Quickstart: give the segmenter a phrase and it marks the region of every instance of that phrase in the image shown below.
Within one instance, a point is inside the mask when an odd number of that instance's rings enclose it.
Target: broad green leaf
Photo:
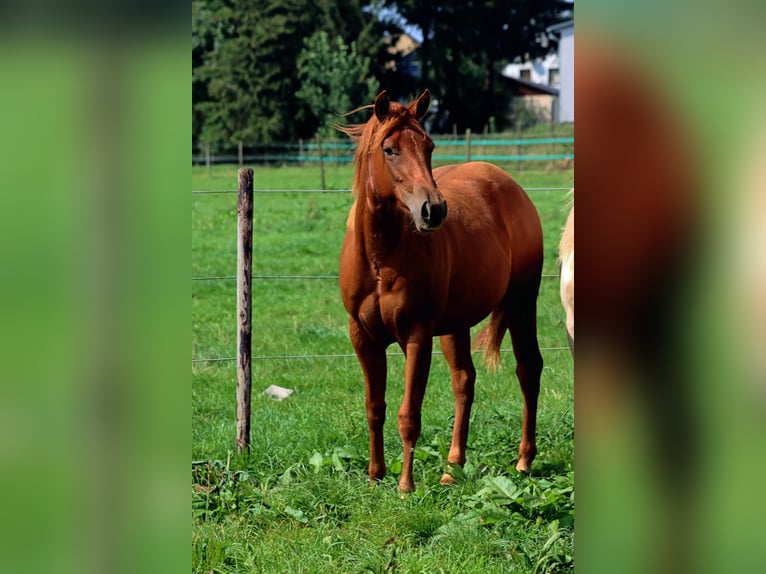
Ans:
[[[315,472],[319,472],[324,464],[324,458],[319,452],[315,452],[310,459],[309,462],[314,468]]]
[[[358,459],[362,457],[358,450],[354,446],[348,445],[343,446],[335,448],[335,452],[339,457],[349,459]]]
[[[519,497],[522,493],[522,491],[516,484],[506,477],[502,476],[497,476],[486,481],[492,488],[496,492],[512,501]]]
[[[284,512],[293,518],[304,524],[308,523],[308,519],[302,511],[298,509],[295,509],[289,506],[284,508]]]

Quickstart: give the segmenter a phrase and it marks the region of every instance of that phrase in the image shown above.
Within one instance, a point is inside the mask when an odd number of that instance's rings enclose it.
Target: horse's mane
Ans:
[[[365,124],[334,125],[334,128],[350,137],[352,141],[356,143],[356,149],[354,157],[354,162],[357,166],[352,187],[352,194],[357,196],[365,181],[369,176],[366,166],[366,161],[372,150],[381,146],[384,139],[393,131],[404,124],[410,123],[412,127],[425,135],[425,131],[407,106],[397,102],[391,102],[388,113],[381,123],[374,114]],[[355,109],[343,115],[348,116],[360,111],[373,108],[372,103]]]

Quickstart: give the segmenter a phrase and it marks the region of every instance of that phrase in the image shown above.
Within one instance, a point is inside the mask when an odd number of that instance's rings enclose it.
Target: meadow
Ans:
[[[395,347],[390,347],[385,445],[389,476],[371,488],[367,481],[368,441],[361,370],[348,340],[347,321],[335,279],[279,279],[272,276],[337,276],[339,251],[352,198],[348,193],[255,193],[253,274],[267,278],[253,280],[253,352],[252,445],[249,455],[235,453],[236,373],[234,361],[192,363],[192,564],[194,572],[323,573],[443,572],[447,573],[556,572],[573,570],[574,510],[574,471],[573,362],[566,346],[564,315],[558,296],[556,248],[567,213],[567,192],[558,190],[529,191],[541,216],[545,242],[544,276],[538,306],[538,329],[544,362],[538,418],[538,455],[528,476],[514,470],[521,427],[522,402],[512,353],[504,352],[499,370],[489,373],[476,354],[478,375],[468,443],[468,462],[453,487],[438,484],[446,465],[454,406],[446,363],[435,356],[424,402],[422,428],[415,463],[416,492],[402,498],[396,490],[402,450],[394,416],[402,396],[403,358]],[[231,277],[236,273],[236,193],[192,195],[192,277]],[[234,357],[236,345],[235,281],[230,279],[192,280],[192,359]],[[318,189],[320,178],[317,167],[256,167],[254,189]],[[518,167],[516,163],[503,166],[526,188],[571,187],[574,170],[564,166]],[[192,167],[192,190],[234,190],[237,182],[237,166]],[[347,164],[326,168],[326,182],[329,189],[349,189],[353,168]],[[275,401],[261,394],[272,383],[295,391],[284,401]]]

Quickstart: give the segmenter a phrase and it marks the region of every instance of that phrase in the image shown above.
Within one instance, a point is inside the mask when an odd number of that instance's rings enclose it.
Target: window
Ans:
[[[548,85],[559,85],[560,81],[559,68],[550,68],[548,75]]]
[[[521,70],[520,71],[520,79],[529,81],[531,78],[531,71],[528,69],[523,69]]]

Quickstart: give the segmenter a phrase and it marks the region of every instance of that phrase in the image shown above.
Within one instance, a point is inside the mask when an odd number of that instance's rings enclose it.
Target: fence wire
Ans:
[[[336,353],[331,354],[277,355],[259,355],[250,357],[252,361],[267,360],[325,359],[357,357],[355,353]],[[264,280],[338,280],[338,275],[252,275],[251,279]],[[254,193],[270,194],[285,193],[350,193],[352,190],[308,190],[269,189],[265,190],[254,190]],[[237,361],[237,357],[213,357],[209,358],[192,358],[192,364],[227,362]],[[192,277],[192,281],[237,280],[237,275],[228,275],[224,276],[212,276]],[[193,190],[191,195],[214,194],[236,194],[239,190]],[[537,187],[523,188],[527,191],[569,191],[571,187]],[[540,352],[570,350],[565,345],[556,347],[541,347]],[[386,352],[387,357],[405,356],[402,352]],[[548,278],[559,278],[560,274],[542,274],[541,277]],[[500,349],[501,353],[512,352],[512,349]],[[443,355],[442,351],[433,351],[433,355]],[[471,353],[474,354],[482,351],[478,350]]]
[[[263,190],[253,190],[254,193],[270,194],[285,193],[343,193],[347,194],[351,193],[351,189],[337,190],[327,190],[313,189],[301,190],[279,189],[267,189]],[[194,190],[190,193],[194,195],[205,194],[235,194],[239,192],[236,188],[232,190]],[[572,188],[571,187],[554,187],[524,188],[525,191],[568,191]]]
[[[337,280],[339,275],[252,275],[250,279],[263,280]],[[238,277],[235,275],[227,275],[225,276],[214,276],[192,277],[192,281],[204,281],[227,280],[234,280]],[[560,274],[542,274],[541,277],[546,278],[559,278]]]
[[[315,354],[293,355],[260,355],[251,357],[251,361],[262,360],[284,360],[307,359],[320,359],[349,358],[356,357],[356,353],[336,353],[334,354]],[[202,358],[192,359],[192,364],[198,363],[225,362],[236,361],[237,357],[219,357],[215,358]],[[569,347],[561,346],[557,347],[540,347],[540,351],[554,351],[569,350]],[[404,357],[403,352],[386,352],[386,357]],[[431,355],[436,356],[443,355],[443,351],[433,351]],[[499,352],[504,353],[512,352],[512,349],[501,349]],[[484,352],[480,350],[474,350],[472,354]]]

